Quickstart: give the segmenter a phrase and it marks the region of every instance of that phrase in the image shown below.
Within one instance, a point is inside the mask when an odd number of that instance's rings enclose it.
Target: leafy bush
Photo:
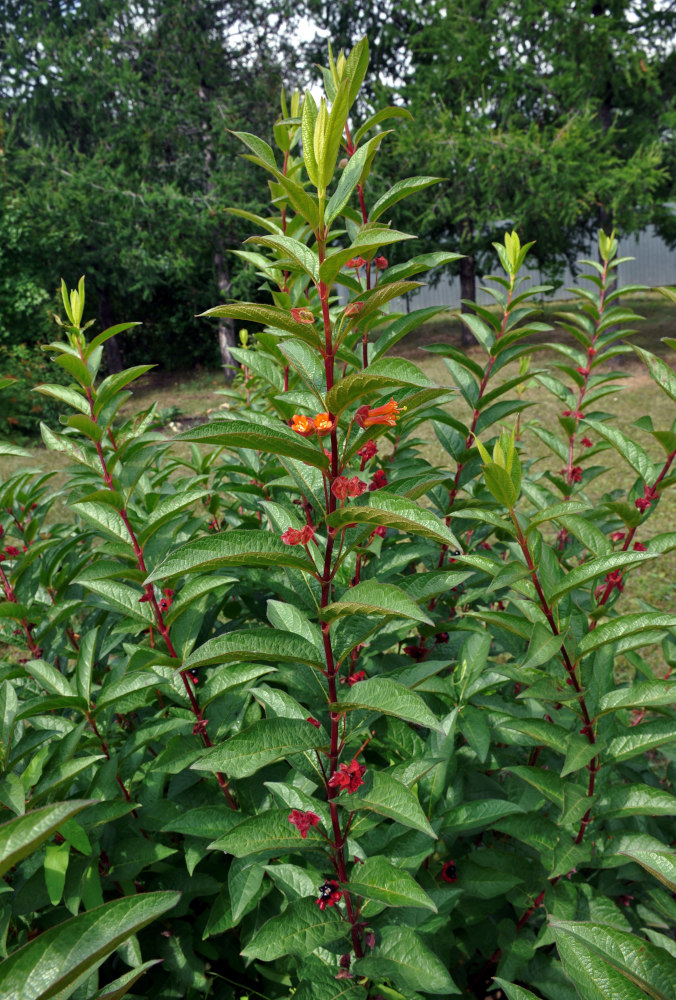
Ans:
[[[638,318],[618,303],[616,240],[604,234],[576,306],[564,316],[573,344],[554,343],[562,362],[534,369],[529,335],[541,331],[519,274],[528,250],[512,232],[498,248],[505,273],[489,280],[496,306],[465,317],[485,356],[482,362],[438,343],[452,386],[435,386],[415,364],[388,355],[397,343],[436,311],[388,314],[386,304],[418,285],[410,279],[453,255],[432,253],[390,269],[383,250],[408,238],[384,222],[392,204],[435,180],[405,179],[371,206],[366,181],[383,133],[370,131],[402,109],[388,109],[358,127],[347,119],[367,67],[366,41],[324,72],[331,108],[295,94],[274,130],[282,158],[254,136],[240,135],[254,164],[271,174],[272,214],[249,220],[264,231],[245,252],[272,289],[272,305],[226,303],[209,311],[264,328],[242,353],[247,375],[225,414],[170,441],[157,430],[154,410],[119,417],[129,386],[146,365],[96,381],[107,330],[88,340],[83,329],[84,285],[64,296],[67,340],[53,348],[70,385],[42,387],[73,410],[64,429],[42,428],[44,443],[73,460],[67,493],[78,524],[44,526],[55,492],[34,470],[12,476],[0,487],[3,535],[1,619],[10,652],[1,669],[2,759],[0,865],[8,883],[0,904],[5,960],[0,966],[2,996],[110,998],[131,989],[147,998],[264,996],[319,1000],[464,995],[483,997],[498,986],[510,1000],[674,997],[676,860],[672,847],[676,685],[655,675],[640,650],[655,645],[672,663],[676,617],[642,601],[639,613],[621,613],[622,590],[635,569],[675,547],[676,532],[650,536],[649,521],[673,477],[676,434],[639,419],[656,443],[654,455],[620,432],[599,405],[619,380],[609,366]],[[522,387],[535,378],[560,400],[556,429],[532,419]],[[655,355],[638,351],[656,385],[676,402],[676,373]],[[599,457],[613,449],[626,465],[626,479],[598,492]],[[450,467],[431,466],[420,433],[431,425]],[[618,684],[614,666],[621,653],[635,673]],[[546,445],[554,462],[533,461],[532,445]],[[347,161],[333,179],[342,141]]]
[[[38,395],[32,390],[42,382],[54,381],[53,365],[40,353],[22,343],[11,346],[0,344],[0,371],[3,376],[12,380],[5,393],[0,394],[0,433],[29,436],[38,434],[41,421],[56,422],[65,409],[53,398]]]

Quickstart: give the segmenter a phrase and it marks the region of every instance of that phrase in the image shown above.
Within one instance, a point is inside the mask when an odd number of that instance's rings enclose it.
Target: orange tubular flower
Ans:
[[[360,427],[365,428],[376,425],[380,425],[395,426],[398,417],[406,408],[401,406],[392,398],[389,403],[379,407],[371,408],[367,406],[363,406],[358,409],[355,416],[355,420]]]
[[[305,437],[310,436],[315,430],[315,422],[310,418],[304,415],[300,415],[294,414],[291,425],[292,429],[296,432]]]
[[[334,425],[334,421],[331,420],[328,413],[318,413],[314,419],[314,427],[318,435],[322,435],[332,432]]]

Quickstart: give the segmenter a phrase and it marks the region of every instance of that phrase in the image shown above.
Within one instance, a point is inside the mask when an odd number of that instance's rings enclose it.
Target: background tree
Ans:
[[[0,89],[6,137],[7,180],[4,193],[24,203],[32,220],[34,264],[46,290],[54,289],[62,272],[74,280],[84,271],[97,300],[100,321],[109,326],[122,311],[145,320],[141,331],[124,339],[131,360],[141,341],[154,340],[166,365],[183,365],[217,358],[206,324],[191,317],[207,302],[241,293],[251,278],[227,253],[247,235],[245,222],[225,213],[227,205],[257,208],[229,130],[265,130],[274,116],[281,79],[278,57],[284,45],[283,6],[251,0],[189,0],[114,0],[110,3],[87,0],[80,4],[5,3],[5,22],[0,48]],[[222,322],[217,329],[222,361],[229,362],[228,346],[234,343],[234,327]],[[114,368],[121,362],[113,340],[107,362]]]
[[[654,221],[667,236],[670,214],[662,208],[672,188],[674,98],[676,86],[670,49],[675,12],[650,0],[573,4],[565,0],[533,0],[517,5],[480,0],[451,5],[435,1],[422,5],[412,2],[380,6],[309,4],[317,19],[347,46],[368,21],[381,18],[386,24],[377,54],[389,99],[406,104],[417,125],[398,132],[384,173],[435,174],[449,179],[422,195],[424,249],[448,248],[467,255],[459,267],[463,299],[475,300],[476,274],[495,266],[492,242],[512,225],[536,243],[532,254],[538,266],[552,276],[585,252],[598,225],[634,234]]]

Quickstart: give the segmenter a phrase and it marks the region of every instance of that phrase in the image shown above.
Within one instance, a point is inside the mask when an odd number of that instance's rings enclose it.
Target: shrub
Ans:
[[[53,350],[72,384],[51,390],[74,411],[60,433],[43,426],[44,443],[73,460],[68,492],[78,525],[42,527],[53,496],[35,473],[20,473],[3,484],[2,619],[8,641],[23,650],[2,665],[3,805],[11,817],[0,829],[0,863],[9,883],[1,901],[8,956],[0,967],[5,997],[113,997],[131,988],[147,997],[411,998],[422,994],[483,996],[499,987],[510,1000],[675,996],[673,824],[674,682],[656,677],[638,650],[655,644],[671,662],[676,618],[642,601],[639,613],[621,614],[622,591],[634,570],[674,547],[676,534],[649,535],[650,520],[673,476],[676,436],[640,418],[662,452],[657,458],[617,429],[598,403],[619,384],[609,365],[637,317],[616,302],[617,241],[604,234],[577,307],[564,316],[574,344],[554,344],[564,361],[535,370],[528,336],[541,331],[519,274],[528,251],[513,232],[498,247],[504,273],[489,280],[496,306],[466,317],[483,358],[437,344],[453,385],[435,386],[415,364],[388,356],[398,341],[436,311],[388,314],[386,305],[418,284],[410,279],[454,255],[433,253],[389,269],[385,248],[408,238],[384,224],[389,206],[435,179],[407,178],[370,206],[366,181],[383,132],[365,137],[396,108],[350,128],[347,119],[368,65],[365,40],[324,72],[331,108],[295,94],[274,129],[280,155],[254,136],[241,135],[251,161],[271,175],[272,214],[249,220],[264,231],[247,255],[272,288],[272,305],[227,303],[209,311],[263,327],[245,352],[247,376],[226,415],[181,435],[178,449],[156,430],[153,410],[120,419],[126,388],[147,366],[96,381],[106,330],[89,340],[82,325],[85,285],[65,296],[66,340]],[[522,388],[536,378],[560,402],[557,428],[522,419],[530,404]],[[594,497],[599,457],[613,450],[625,464],[625,478]],[[649,352],[638,351],[659,388],[676,402],[676,372]],[[419,434],[432,426],[450,467],[432,467]],[[636,672],[618,685],[613,667],[621,653]],[[534,440],[554,455],[549,467],[531,457]],[[347,162],[333,179],[342,141]]]
[[[40,422],[56,422],[65,408],[53,398],[38,395],[32,390],[42,382],[54,381],[53,365],[46,358],[33,348],[21,343],[11,346],[0,344],[0,373],[13,381],[5,393],[0,394],[0,433],[27,436],[38,434]]]

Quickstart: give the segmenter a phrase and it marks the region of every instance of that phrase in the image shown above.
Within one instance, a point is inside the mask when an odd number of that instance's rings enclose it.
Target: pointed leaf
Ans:
[[[425,908],[437,912],[436,906],[427,894],[420,887],[410,874],[404,870],[396,867],[384,857],[376,856],[367,859],[362,863],[355,864],[347,888],[351,891],[366,898],[382,902],[394,907],[409,906]]]
[[[335,908],[327,908],[321,911],[313,899],[300,899],[289,904],[285,911],[267,921],[240,954],[251,959],[257,958],[264,961],[273,961],[288,955],[309,956],[317,947],[343,937],[347,932],[339,914]]]
[[[283,543],[280,537],[272,533],[258,530],[235,529],[192,540],[176,550],[148,576],[146,582],[152,582],[191,572],[212,570],[227,566],[287,566],[313,573],[314,569],[301,546],[289,546]]]
[[[401,531],[421,536],[460,552],[460,545],[451,531],[445,526],[444,522],[430,511],[420,507],[414,502],[391,494],[381,489],[358,499],[355,503],[344,506],[327,517],[327,524],[333,527],[342,527],[352,523],[380,525],[395,528]]]
[[[356,683],[343,694],[337,704],[331,706],[332,710],[339,712],[358,709],[367,710],[396,717],[440,732],[444,732],[442,723],[430,710],[420,696],[407,687],[388,678],[374,677]]]
[[[315,646],[303,637],[272,628],[240,630],[215,637],[199,647],[184,661],[183,668],[187,670],[204,666],[244,661],[300,662],[322,669],[324,665]]]
[[[329,622],[343,616],[353,614],[377,614],[384,617],[389,616],[402,617],[431,624],[431,620],[401,588],[392,584],[385,584],[374,581],[364,581],[345,591],[339,600],[321,608],[322,621]]]
[[[176,892],[152,892],[113,900],[53,927],[10,955],[0,966],[0,992],[5,1000],[48,1000],[59,995],[85,974],[96,969],[126,940],[142,928],[175,906],[181,895]]]
[[[374,949],[365,957],[352,962],[351,969],[357,974],[377,979],[390,978],[397,988],[406,992],[413,990],[436,995],[456,994],[460,992],[441,960],[428,948],[414,931],[405,926],[386,926],[380,931],[379,940]]]
[[[66,820],[91,804],[94,800],[74,800],[53,804],[34,810],[0,825],[0,876],[39,847],[42,843],[55,833]]]
[[[266,718],[258,721],[246,729],[234,735],[223,744],[213,747],[202,757],[191,766],[193,770],[222,771],[234,778],[248,777],[267,765],[292,754],[319,748],[328,742],[326,734],[304,719]]]

